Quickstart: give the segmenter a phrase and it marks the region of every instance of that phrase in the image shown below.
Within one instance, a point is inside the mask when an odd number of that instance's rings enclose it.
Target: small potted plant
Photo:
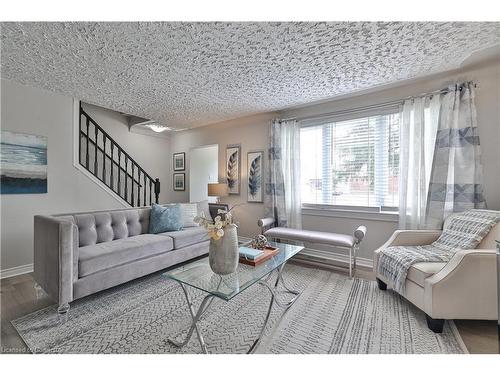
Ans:
[[[209,264],[214,273],[221,275],[225,275],[235,272],[238,266],[239,256],[237,232],[237,226],[233,221],[231,211],[235,206],[228,211],[219,209],[214,221],[206,218],[203,214],[195,218],[195,222],[207,229],[210,240],[209,253]]]

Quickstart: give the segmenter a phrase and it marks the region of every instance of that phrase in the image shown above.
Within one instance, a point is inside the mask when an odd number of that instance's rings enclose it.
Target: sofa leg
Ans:
[[[431,330],[435,333],[442,333],[445,321],[444,319],[434,319],[429,316],[426,313],[426,317],[428,328]]]
[[[70,307],[69,303],[65,303],[58,306],[57,312],[60,314],[65,314],[69,311]]]
[[[378,278],[376,279],[379,289],[382,290],[387,290],[387,284]]]
[[[41,286],[36,282],[35,281],[34,286],[35,296],[37,300],[43,298],[45,294]]]

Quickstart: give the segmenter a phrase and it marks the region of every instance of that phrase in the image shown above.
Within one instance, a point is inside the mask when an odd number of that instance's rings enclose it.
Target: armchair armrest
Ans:
[[[385,248],[392,246],[409,246],[428,245],[438,239],[442,232],[441,230],[396,230],[386,242],[374,251],[373,266],[373,270],[376,276],[385,282],[389,282],[384,277],[378,274],[378,264],[380,253]]]
[[[73,281],[77,278],[78,270],[78,230],[77,226],[68,220],[64,220],[49,216],[38,215],[34,217],[34,277],[37,283],[46,291],[49,296],[61,305],[71,302],[73,299]]]
[[[492,249],[475,249],[471,250],[458,250],[447,264],[438,272],[425,280],[425,311],[434,318],[439,318],[443,316],[449,318],[474,319],[497,319],[496,251]]]
[[[393,234],[377,251],[390,246],[411,246],[426,245],[430,244],[439,238],[442,232],[441,230],[396,230]]]

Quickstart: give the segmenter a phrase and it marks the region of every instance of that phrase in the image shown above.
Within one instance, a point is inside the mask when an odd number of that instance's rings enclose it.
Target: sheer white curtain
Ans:
[[[281,141],[282,159],[281,163],[283,172],[286,211],[288,227],[300,229],[302,225],[301,214],[301,200],[300,157],[300,126],[295,120],[281,121]]]
[[[273,120],[271,127],[271,143],[269,151],[269,169],[265,198],[266,214],[274,217],[277,225],[300,229],[302,224],[301,217],[300,174],[300,127],[296,120]]]
[[[436,136],[438,128],[441,99],[439,94],[431,97],[409,99],[404,102],[401,115],[400,140],[400,165],[399,188],[399,228],[404,229],[421,229],[426,228],[426,218],[428,191],[433,161]]]

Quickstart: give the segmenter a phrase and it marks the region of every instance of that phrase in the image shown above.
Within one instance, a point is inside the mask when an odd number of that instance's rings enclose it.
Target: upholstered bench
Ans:
[[[283,227],[273,227],[274,223],[274,218],[265,218],[258,220],[258,225],[261,229],[262,234],[269,238],[273,239],[294,241],[320,244],[349,250],[349,275],[351,278],[356,268],[356,254],[360,244],[366,234],[367,230],[365,226],[360,226],[354,231],[353,235],[342,234],[327,232],[298,229]]]

